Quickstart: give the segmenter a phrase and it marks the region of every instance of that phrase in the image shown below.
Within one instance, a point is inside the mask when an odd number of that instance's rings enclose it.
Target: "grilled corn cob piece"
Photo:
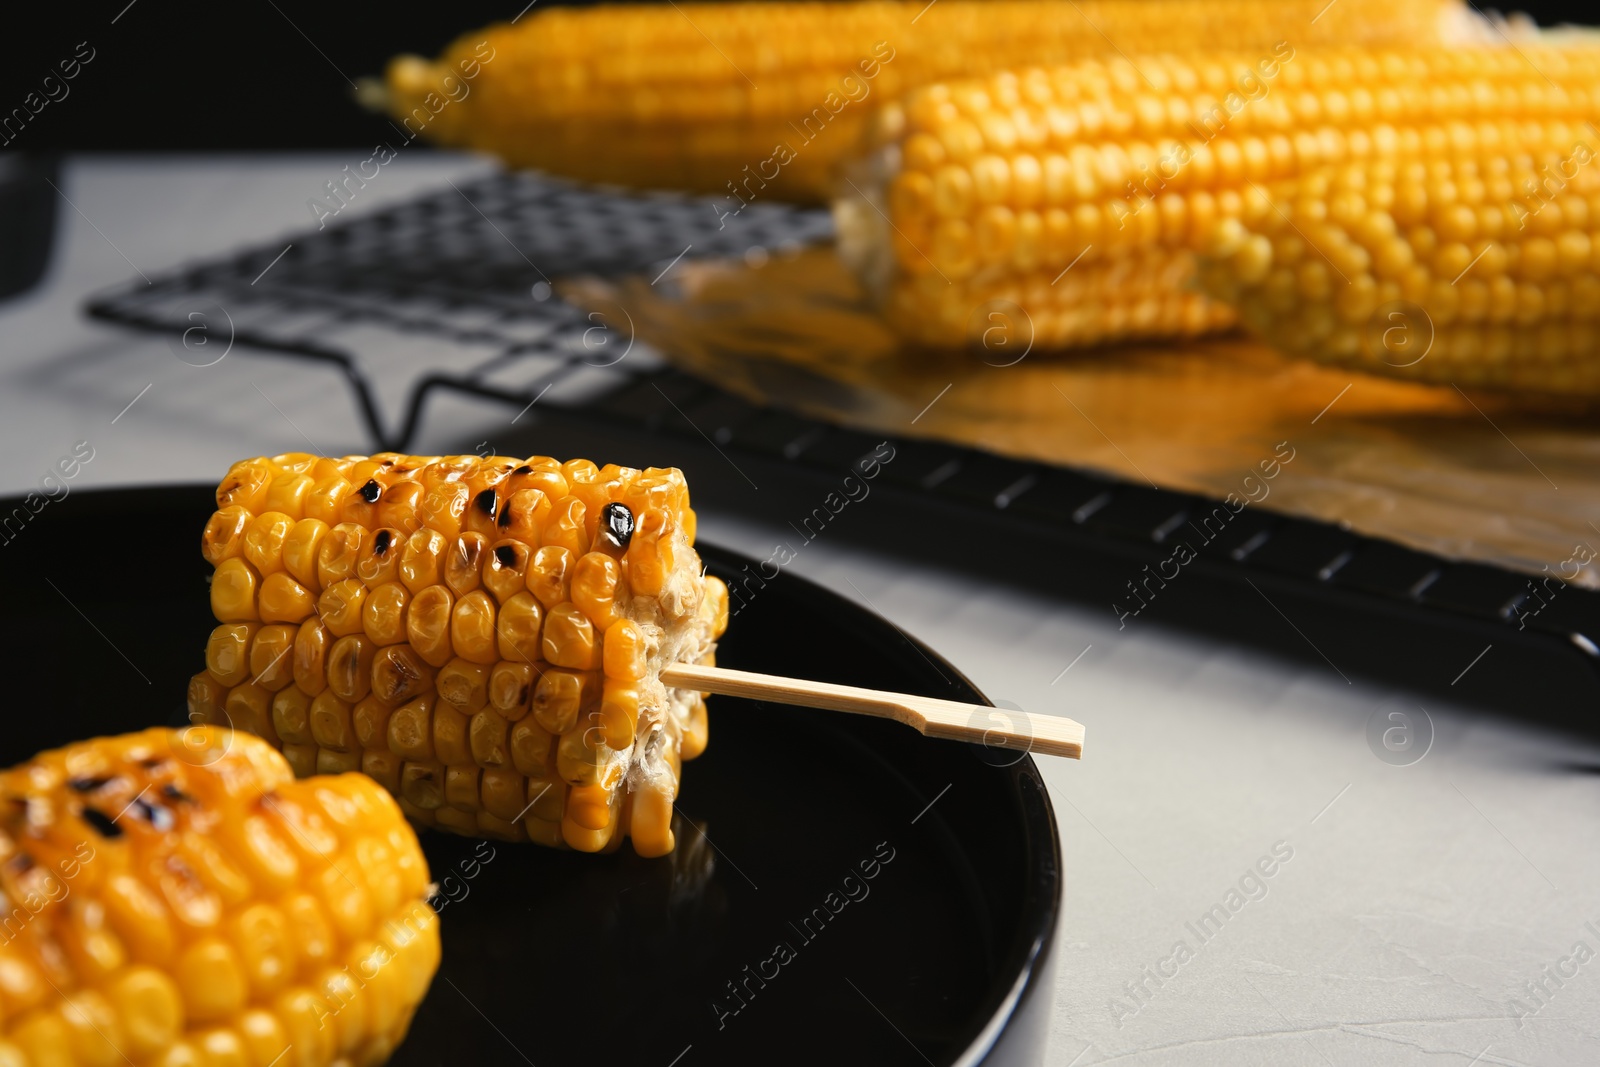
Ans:
[[[279,745],[298,775],[361,769],[387,787],[413,821],[454,831],[596,851],[619,846],[625,834],[642,855],[662,855],[674,847],[671,819],[682,764],[706,746],[706,713],[702,694],[664,688],[658,672],[673,662],[709,662],[727,619],[727,587],[701,573],[686,485],[678,469],[638,470],[574,460],[379,455],[335,460],[294,454],[241,461],[223,479],[201,549],[215,566],[210,601],[218,622],[206,649],[207,669],[190,682],[190,708],[199,719],[247,729]]]
[[[1581,140],[1562,156],[1493,155],[1486,158],[1337,168],[1271,187],[1272,206],[1219,225],[1201,268],[1202,285],[1219,297],[1238,304],[1245,323],[1286,351],[1390,376],[1466,386],[1555,394],[1600,396],[1600,175],[1594,167],[1598,138],[1586,130]]]
[[[425,900],[428,873],[414,833],[382,790],[358,774],[296,782],[282,756],[255,737],[199,726],[181,730],[159,729],[71,744],[0,774],[0,885],[4,898],[0,945],[0,1062],[8,1065],[377,1064],[400,1042],[440,960],[437,919]]]
[[[869,105],[931,82],[1023,66],[1057,64],[1113,51],[1148,52],[1195,47],[1268,48],[1284,37],[1302,45],[1352,43],[1418,46],[1482,32],[1459,0],[1229,0],[939,0],[866,0],[862,2],[696,3],[549,9],[463,36],[434,63],[409,55],[390,62],[385,95],[390,114],[410,135],[492,152],[512,163],[589,181],[737,194],[742,202],[754,196],[822,201],[834,193],[834,164],[854,147]]]
[[[841,252],[874,290],[895,330],[918,343],[955,346],[976,340],[973,310],[987,300],[1009,299],[1028,313],[1038,347],[1068,347],[1088,340],[1191,335],[1231,323],[1231,310],[1192,295],[1192,255],[1219,220],[1260,215],[1267,185],[1322,166],[1428,159],[1469,159],[1518,151],[1567,153],[1583,137],[1600,96],[1600,49],[1591,45],[1312,51],[1281,43],[1269,52],[1116,58],[932,86],[882,110],[874,147],[859,164],[858,191],[836,203]],[[1105,285],[1103,277],[1131,259],[1144,277],[1143,289]],[[1075,278],[1089,300],[1062,289]],[[1092,298],[1098,286],[1115,294],[1109,301]]]

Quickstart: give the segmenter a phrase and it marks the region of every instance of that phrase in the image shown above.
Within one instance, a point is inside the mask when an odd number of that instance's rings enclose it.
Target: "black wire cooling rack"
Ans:
[[[333,364],[343,371],[373,442],[381,449],[403,451],[414,435],[430,395],[451,389],[520,406],[559,386],[546,403],[574,404],[660,368],[659,360],[618,357],[632,342],[626,323],[607,325],[603,313],[576,308],[553,295],[555,277],[666,273],[684,259],[764,254],[829,238],[833,229],[827,212],[774,204],[750,203],[735,216],[719,209],[718,200],[671,194],[636,194],[576,185],[526,173],[501,173],[445,188],[391,208],[330,222],[284,243],[185,268],[146,284],[132,284],[92,297],[86,311],[95,319],[195,339],[194,358],[207,356],[201,343],[225,327],[235,343],[293,357]],[[392,415],[384,410],[372,375],[381,368],[385,380],[400,372],[403,398]],[[397,359],[395,341],[418,338],[451,343],[420,360]]]
[[[638,351],[617,358],[630,339],[554,294],[551,280],[576,275],[663,277],[684,259],[759,255],[832,238],[827,212],[754,202],[736,216],[724,215],[717,199],[583,187],[528,173],[498,173],[258,248],[94,296],[85,310],[93,318],[176,337],[225,314],[235,342],[275,355],[332,363],[343,371],[376,447],[400,452],[412,440],[430,395],[451,390],[524,408],[534,402],[586,425],[711,446],[739,466],[835,480],[862,464],[879,439],[775,409],[759,408]],[[1193,567],[1224,583],[1248,584],[1297,630],[1267,593],[1282,593],[1325,612],[1460,638],[1449,652],[1532,649],[1524,674],[1577,653],[1588,688],[1578,702],[1593,707],[1593,667],[1600,663],[1600,594],[1487,566],[1444,559],[1331,526],[1251,508],[1227,523],[1226,536],[1206,540]],[[898,501],[891,537],[902,537],[907,513],[945,528],[945,541],[1025,539],[1099,560],[1119,559],[1105,597],[1129,597],[1135,583],[1172,556],[1173,544],[1222,506],[1218,502],[932,442],[900,439],[881,486]],[[1380,659],[1358,632],[1346,655]],[[1547,699],[1556,683],[1547,675],[1533,678],[1537,699]],[[383,405],[373,375],[380,375],[395,403]]]

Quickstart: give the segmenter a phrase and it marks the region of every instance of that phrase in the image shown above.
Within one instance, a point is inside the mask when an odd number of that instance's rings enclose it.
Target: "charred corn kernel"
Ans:
[[[212,593],[223,615],[207,646],[206,671],[190,681],[191,720],[230,723],[279,745],[291,769],[301,776],[358,769],[390,790],[411,820],[444,829],[597,851],[617,847],[636,820],[649,855],[671,848],[670,808],[686,743],[697,753],[705,746],[705,713],[699,695],[666,689],[658,673],[668,662],[706,662],[726,613],[726,587],[700,573],[686,484],[677,470],[533,459],[386,456],[236,465],[229,513],[212,516],[201,549],[216,565]],[[292,838],[265,824],[247,823],[234,833],[242,879],[286,887],[314,877],[330,924],[359,923],[359,897],[325,880],[317,854],[303,847],[315,827],[291,820]],[[207,897],[192,895],[130,899],[123,915],[160,902],[170,930],[148,920],[162,963],[217,934],[205,921]],[[236,960],[246,988],[254,992],[271,954]],[[595,787],[579,798],[582,820],[567,818],[569,786]],[[635,818],[629,791],[646,783],[656,790]],[[291,939],[307,961],[306,937],[295,921]],[[257,513],[276,484],[278,513]],[[280,1000],[300,985],[274,987]],[[629,581],[645,574],[648,593]]]
[[[489,542],[480,533],[466,533],[458,536],[444,559],[444,582],[457,599],[463,597],[477,589],[481,582],[481,571]]]
[[[1305,235],[1311,247],[1362,252],[1340,256],[1346,278],[1309,292],[1302,289],[1292,305],[1279,305],[1272,295],[1294,268],[1279,257],[1294,230],[1277,212],[1267,211],[1243,223],[1245,235],[1218,236],[1203,267],[1202,282],[1228,292],[1250,324],[1284,351],[1389,376],[1513,392],[1600,396],[1600,365],[1594,357],[1600,292],[1593,252],[1600,235],[1600,213],[1589,214],[1590,203],[1600,208],[1600,176],[1575,161],[1594,157],[1594,148],[1580,139],[1578,148],[1552,154],[1524,153],[1512,158],[1486,152],[1473,157],[1329,168],[1273,185],[1268,190],[1278,203],[1327,202],[1328,215]],[[1490,237],[1478,231],[1477,218],[1503,212],[1514,220]],[[1564,62],[1576,66],[1580,53],[1600,73],[1600,49],[1575,50]],[[1591,299],[1569,299],[1581,287]]]
[[[894,99],[918,85],[1013,67],[1042,67],[1105,53],[1108,40],[1127,53],[1228,48],[1268,51],[1283,38],[1308,45],[1344,42],[1417,46],[1472,33],[1471,20],[1455,2],[1427,0],[1399,5],[1361,0],[1324,9],[1316,0],[1234,0],[1225,13],[1195,0],[944,0],[930,8],[916,0],[871,0],[838,7],[800,3],[693,3],[676,13],[637,5],[541,13],[464,35],[433,62],[407,55],[390,61],[384,99],[394,122],[409,123],[440,143],[496,152],[514,166],[534,167],[587,181],[814,200],[830,195],[840,160],[876,121],[865,98]],[[985,117],[977,108],[960,136],[923,138],[912,152],[918,159],[977,156],[991,142],[1008,147],[1026,144],[1042,124]],[[1012,108],[1050,83],[1040,76],[994,96],[996,106]],[[1133,115],[1114,115],[1130,133],[1148,128]],[[753,159],[777,163],[757,177]]]
[[[295,782],[283,757],[249,734],[199,727],[191,731],[157,730],[73,744],[0,774],[0,848],[10,857],[0,878],[50,879],[50,887],[5,885],[13,901],[34,900],[0,946],[0,1064],[15,1048],[35,1064],[265,1064],[281,1058],[292,1034],[300,1038],[292,1062],[313,1067],[378,1063],[400,1039],[438,964],[437,928],[424,901],[426,868],[414,835],[391,800],[366,777]],[[389,978],[345,985],[336,1016],[318,998],[315,1013],[298,1007],[301,992],[328,989],[328,970],[383,943]],[[321,850],[319,867],[299,866],[289,841],[304,833]],[[382,892],[358,887],[402,863],[417,874],[389,878]],[[360,888],[359,908],[349,888],[328,887],[329,875]],[[318,1020],[339,1025],[332,1044],[317,1029]],[[358,814],[334,816],[328,809],[355,801]],[[314,915],[321,896],[332,924]]]
[[[362,634],[353,634],[338,639],[329,650],[327,666],[328,689],[341,699],[352,702],[359,700],[370,691],[372,666],[377,647]]]
[[[392,645],[383,648],[375,655],[372,668],[372,695],[385,704],[395,704],[413,699],[433,690],[435,672],[416,651],[405,645]]]
[[[519,720],[529,711],[536,680],[536,672],[531,662],[516,662],[502,661],[494,666],[490,672],[487,691],[489,704],[509,721]]]
[[[974,346],[993,364],[1027,351],[1133,339],[1194,336],[1234,324],[1229,289],[1195,292],[1195,255],[1225,219],[1252,226],[1266,211],[1287,216],[1344,276],[1366,273],[1369,259],[1413,301],[1426,284],[1397,233],[1425,222],[1453,263],[1483,246],[1480,216],[1497,217],[1462,204],[1421,220],[1416,191],[1402,185],[1380,193],[1394,203],[1390,241],[1317,241],[1320,226],[1353,226],[1370,205],[1357,190],[1335,199],[1313,190],[1273,209],[1263,187],[1326,167],[1403,165],[1411,161],[1475,161],[1512,151],[1541,159],[1568,157],[1582,132],[1600,59],[1594,44],[1530,43],[1526,60],[1502,42],[1382,50],[1360,41],[1319,49],[1293,33],[1258,53],[1193,50],[1157,56],[1087,59],[1042,71],[1020,71],[934,85],[885,104],[875,141],[865,144],[852,165],[860,176],[835,205],[840,252],[865,280],[890,324],[911,342],[935,346]],[[1243,236],[1228,273],[1237,284],[1268,284],[1280,309],[1294,300],[1293,278],[1266,279],[1267,262],[1289,264],[1264,242]],[[904,147],[928,137],[945,146],[939,163]],[[1553,241],[1531,249],[1539,264],[1554,265]]]

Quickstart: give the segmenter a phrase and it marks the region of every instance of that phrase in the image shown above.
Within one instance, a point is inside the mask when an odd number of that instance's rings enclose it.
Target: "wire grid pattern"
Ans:
[[[632,343],[597,317],[554,296],[550,282],[574,275],[659,277],[683,259],[732,257],[828,240],[834,231],[827,211],[756,202],[729,216],[719,198],[582,186],[527,172],[504,172],[437,190],[411,201],[171,272],[146,284],[141,280],[92,297],[86,309],[94,318],[180,337],[197,324],[225,331],[232,342],[292,357],[329,362],[342,368],[376,448],[401,451],[413,437],[429,393],[446,388],[522,406],[559,384],[546,403],[576,406],[660,369],[662,363],[645,350],[624,362],[615,355]]]

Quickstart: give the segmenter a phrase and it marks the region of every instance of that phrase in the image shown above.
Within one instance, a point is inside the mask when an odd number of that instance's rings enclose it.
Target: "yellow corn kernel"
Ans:
[[[288,686],[274,695],[271,708],[272,721],[276,735],[286,744],[306,744],[312,741],[310,725],[310,710],[314,699],[297,686]]]
[[[304,473],[287,469],[270,483],[263,504],[264,511],[284,513],[297,520],[303,516],[304,502],[314,486],[314,480]]]
[[[364,601],[362,611],[362,627],[366,636],[379,646],[395,644],[407,640],[406,611],[411,594],[408,589],[397,580],[374,587]]]
[[[443,580],[443,559],[451,541],[442,533],[435,529],[417,529],[407,540],[401,554],[399,566],[399,578],[408,590],[415,594],[437,585]]]
[[[435,667],[441,667],[455,656],[450,629],[454,606],[454,600],[449,590],[440,584],[418,591],[410,603],[406,616],[406,636],[411,645],[426,662]]]
[[[207,524],[202,535],[202,554],[207,561],[215,565],[226,559],[242,555],[244,547],[244,536],[252,517],[250,512],[240,506],[233,506],[215,512]]]
[[[243,547],[244,558],[263,576],[279,571],[283,566],[282,556],[283,544],[295,524],[294,518],[280,512],[268,512],[255,517],[246,528]]]
[[[592,537],[592,524],[589,518],[589,510],[583,498],[575,494],[565,498],[552,508],[551,514],[547,517],[543,533],[544,546],[564,550],[575,560],[589,551]]]
[[[568,549],[547,544],[534,553],[526,571],[525,579],[527,587],[546,608],[550,608],[569,599],[568,590],[568,576],[574,556]]]
[[[627,591],[620,562],[609,555],[598,551],[593,551],[578,559],[573,569],[571,584],[571,602],[581,610],[598,631],[603,632],[618,621],[619,601],[626,601]]]
[[[490,670],[487,666],[456,657],[447,663],[438,673],[435,684],[440,698],[464,713],[470,713],[486,705],[488,701],[488,683]]]
[[[213,630],[207,644],[205,656],[207,669],[211,676],[225,687],[231,687],[242,683],[250,677],[249,651],[255,636],[260,627],[259,623],[223,623]]]
[[[436,701],[430,696],[423,696],[394,710],[388,721],[387,736],[389,750],[404,759],[425,761],[433,759],[433,714]]]
[[[647,672],[647,647],[644,633],[637,623],[629,619],[621,619],[605,630],[603,641],[603,670],[607,678],[628,681],[637,681],[645,677]]]
[[[357,578],[356,567],[366,548],[370,535],[366,528],[357,524],[342,521],[328,530],[318,547],[317,566],[319,580],[324,590],[337,582]]]
[[[499,658],[530,665],[536,661],[541,653],[540,631],[543,614],[539,601],[530,593],[522,591],[507,599],[500,608],[496,621],[496,639]]]
[[[552,664],[577,670],[592,670],[598,668],[602,649],[597,641],[594,626],[590,620],[575,604],[569,602],[552,607],[545,621],[542,643],[543,658]]]
[[[565,734],[576,723],[579,713],[600,698],[600,679],[594,673],[559,670],[546,670],[537,683],[532,701],[532,709],[535,720],[546,730],[555,734]]]
[[[599,724],[604,742],[613,749],[622,749],[632,744],[639,715],[639,691],[633,684],[608,677],[604,683],[599,709]]]
[[[299,520],[285,537],[282,548],[282,558],[284,567],[290,577],[314,594],[321,591],[321,582],[317,567],[321,545],[329,530],[328,524],[317,519],[307,518]]]
[[[476,663],[490,664],[499,659],[495,626],[497,611],[493,600],[484,590],[475,590],[462,596],[456,601],[451,618],[451,642],[457,656]]]
[[[672,540],[674,532],[669,512],[662,508],[649,508],[639,513],[639,521],[627,552],[629,585],[634,593],[643,596],[659,596],[664,591],[667,578],[676,569]]]
[[[227,622],[255,621],[259,618],[256,600],[261,581],[259,573],[244,558],[235,556],[224,560],[213,573],[210,592],[212,614],[220,621]]]
[[[309,617],[316,609],[316,599],[312,593],[286,573],[278,572],[267,576],[263,581],[258,596],[258,613],[263,622],[299,623]]]
[[[304,622],[298,630],[293,653],[293,670],[296,686],[309,695],[316,696],[326,685],[326,658],[333,639],[328,629],[318,620],[313,618]]]
[[[272,693],[293,682],[293,665],[290,657],[298,632],[298,627],[283,625],[266,625],[258,630],[251,644],[250,653],[250,669],[253,682]]]
[[[339,637],[364,632],[364,608],[368,593],[368,587],[358,579],[353,577],[335,581],[325,588],[318,599],[317,614],[330,633]]]

